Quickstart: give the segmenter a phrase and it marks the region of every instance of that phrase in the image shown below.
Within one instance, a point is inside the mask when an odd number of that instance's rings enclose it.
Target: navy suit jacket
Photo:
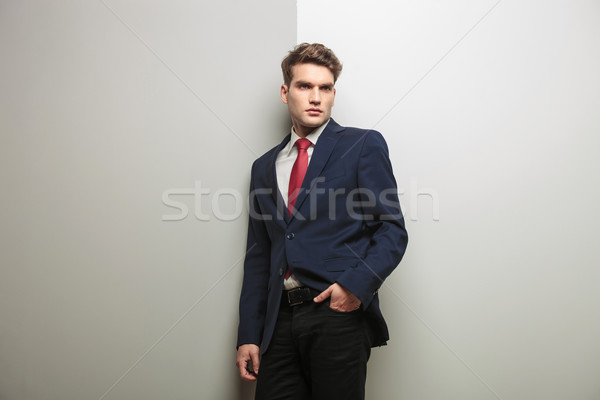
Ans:
[[[340,126],[332,118],[316,143],[295,207],[293,215],[289,216],[277,184],[275,163],[277,155],[290,139],[289,133],[282,142],[255,161],[252,167],[250,189],[250,213],[243,281],[239,309],[240,316],[237,345],[248,344],[260,345],[263,353],[267,350],[273,333],[279,309],[285,272],[288,266],[304,285],[320,291],[337,282],[357,296],[374,332],[373,346],[384,345],[389,338],[387,327],[380,310],[377,292],[384,280],[400,262],[406,249],[407,237],[387,147],[380,132]]]

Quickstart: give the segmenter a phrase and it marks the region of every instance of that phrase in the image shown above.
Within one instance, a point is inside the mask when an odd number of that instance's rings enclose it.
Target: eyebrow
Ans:
[[[302,81],[300,80],[295,83],[297,85],[305,85],[314,86],[314,84],[310,82],[306,81]],[[324,87],[333,87],[334,85],[334,83],[325,83],[317,86]]]

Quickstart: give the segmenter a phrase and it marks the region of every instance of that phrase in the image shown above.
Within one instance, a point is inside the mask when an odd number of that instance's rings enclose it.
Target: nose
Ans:
[[[316,105],[320,104],[321,101],[320,96],[319,87],[313,87],[311,91],[309,100],[311,104],[315,104]]]

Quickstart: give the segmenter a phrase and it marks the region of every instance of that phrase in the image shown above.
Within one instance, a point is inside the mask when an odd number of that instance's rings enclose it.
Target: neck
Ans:
[[[299,137],[304,138],[309,134],[317,128],[315,127],[311,127],[301,126],[297,124],[293,124],[293,127],[295,132]]]

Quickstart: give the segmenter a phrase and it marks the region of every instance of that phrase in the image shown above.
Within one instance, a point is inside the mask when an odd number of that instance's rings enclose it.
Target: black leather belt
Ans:
[[[283,307],[291,307],[299,305],[305,303],[313,301],[314,297],[315,297],[321,293],[316,290],[306,287],[301,287],[288,290],[284,290],[282,294],[281,305]]]

